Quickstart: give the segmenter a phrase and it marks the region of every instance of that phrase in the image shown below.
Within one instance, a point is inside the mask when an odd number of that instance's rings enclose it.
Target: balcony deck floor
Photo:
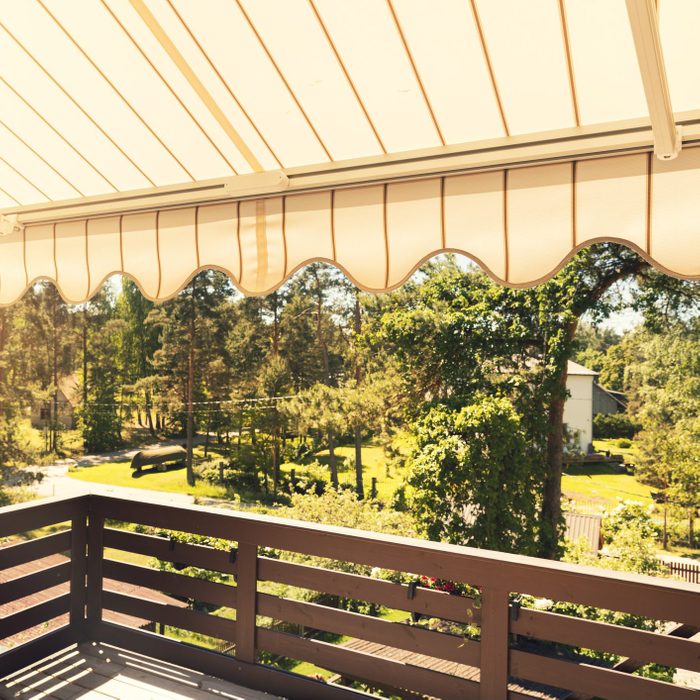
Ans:
[[[60,700],[215,700],[280,700],[275,696],[249,689],[187,669],[107,645],[86,644],[71,647],[0,680],[0,699],[14,698]]]

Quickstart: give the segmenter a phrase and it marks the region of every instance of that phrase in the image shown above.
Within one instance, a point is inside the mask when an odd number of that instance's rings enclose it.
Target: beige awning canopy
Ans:
[[[659,0],[628,0],[205,0],[27,0],[0,4],[0,206],[3,210],[0,244],[0,304],[13,303],[36,279],[52,279],[68,301],[83,302],[114,272],[130,275],[150,299],[168,299],[202,267],[221,268],[247,294],[266,294],[310,260],[332,261],[364,289],[379,291],[398,287],[424,259],[447,249],[469,255],[500,283],[529,286],[550,277],[576,249],[601,239],[624,242],[671,275],[700,278],[700,1]]]

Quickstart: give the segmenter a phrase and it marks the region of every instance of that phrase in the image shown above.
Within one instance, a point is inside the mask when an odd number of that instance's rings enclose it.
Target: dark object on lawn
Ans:
[[[175,467],[180,468],[185,466],[187,453],[185,448],[177,445],[159,448],[142,450],[136,453],[133,458],[130,466],[138,474],[144,466],[157,466],[160,471],[164,471],[169,467]]]

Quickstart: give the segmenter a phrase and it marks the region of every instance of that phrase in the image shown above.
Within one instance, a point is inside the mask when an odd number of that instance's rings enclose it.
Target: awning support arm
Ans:
[[[659,31],[658,15],[655,0],[626,0],[628,14],[654,136],[654,153],[659,159],[670,160],[678,156],[682,146],[681,134],[675,123],[671,102]]]

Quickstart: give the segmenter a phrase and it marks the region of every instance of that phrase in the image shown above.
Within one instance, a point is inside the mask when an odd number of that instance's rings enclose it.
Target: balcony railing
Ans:
[[[68,623],[0,654],[0,677],[78,641],[97,640],[252,687],[293,698],[353,698],[365,696],[359,690],[274,668],[269,659],[305,660],[347,679],[404,696],[425,695],[444,698],[530,698],[535,683],[575,692],[576,697],[679,700],[697,698],[696,690],[631,674],[642,665],[653,662],[700,673],[700,642],[690,639],[700,628],[700,585],[600,570],[525,557],[250,514],[195,507],[176,507],[97,496],[38,502],[0,509],[0,538],[68,522],[69,528],[0,548],[0,570],[68,551],[70,560],[0,584],[0,605],[62,584],[64,592],[0,619],[0,640],[67,613]],[[471,638],[433,628],[382,619],[321,604],[277,596],[258,590],[260,582],[274,582],[478,628]],[[435,590],[264,556],[272,552],[295,553],[470,584],[480,590],[479,600]],[[513,592],[631,614],[667,623],[660,633],[521,607],[512,604]],[[105,620],[105,611],[119,612],[231,643],[233,653],[223,653]],[[198,609],[189,609],[110,590],[110,581],[119,581],[210,604],[235,610],[235,620]],[[230,575],[228,584],[125,562],[104,555],[117,550]],[[303,634],[310,628],[410,653],[409,657],[363,652],[354,645],[333,644]],[[159,531],[185,532],[231,541],[230,551],[145,533],[149,525]],[[612,669],[563,652],[571,646],[599,650],[625,657]],[[260,618],[292,623],[283,631]],[[437,662],[429,664],[414,661],[428,658]],[[146,526],[126,529],[123,524]]]

